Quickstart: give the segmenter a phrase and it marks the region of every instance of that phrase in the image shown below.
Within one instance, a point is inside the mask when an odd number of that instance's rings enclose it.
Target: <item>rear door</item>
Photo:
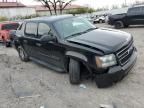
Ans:
[[[137,25],[138,23],[138,25],[143,23],[142,14],[141,7],[132,7],[134,8],[130,8],[128,11],[127,18],[127,22],[128,20],[129,25]]]
[[[23,38],[22,41],[23,46],[28,55],[32,57],[36,57],[37,55],[35,52],[35,51],[37,40],[36,36],[37,38],[37,23],[35,22],[27,22],[25,26],[24,36],[21,38]]]
[[[143,5],[140,9],[140,18],[141,22],[139,23],[144,24],[144,7]]]

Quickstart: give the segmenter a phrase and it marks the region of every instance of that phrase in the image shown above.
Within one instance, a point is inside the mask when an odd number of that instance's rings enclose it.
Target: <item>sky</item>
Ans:
[[[75,4],[87,6],[97,9],[96,8],[108,7],[109,8],[114,5],[119,5],[119,6],[124,3],[125,3],[125,0],[77,0],[72,4]],[[19,1],[27,5],[31,5],[40,4],[40,3],[34,1],[36,0],[16,0]],[[130,4],[136,1],[144,1],[144,0],[126,0],[126,3],[129,4]]]

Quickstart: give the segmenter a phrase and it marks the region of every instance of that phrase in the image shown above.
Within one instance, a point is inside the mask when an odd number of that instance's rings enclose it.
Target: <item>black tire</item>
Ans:
[[[122,28],[123,26],[123,22],[119,21],[116,21],[114,25],[115,28],[118,29]]]
[[[71,84],[79,84],[80,82],[80,63],[77,61],[73,59],[70,59],[69,68],[69,79]]]
[[[103,19],[102,21],[100,18],[99,23],[103,23]]]
[[[3,38],[5,37],[2,37],[2,41],[4,46],[6,47],[10,47],[11,46],[10,42],[8,42]]]
[[[19,46],[17,50],[18,50],[19,56],[22,61],[27,62],[29,61],[29,58],[27,54],[24,49],[20,46]]]
[[[11,47],[11,42],[4,42],[6,48],[7,47]]]

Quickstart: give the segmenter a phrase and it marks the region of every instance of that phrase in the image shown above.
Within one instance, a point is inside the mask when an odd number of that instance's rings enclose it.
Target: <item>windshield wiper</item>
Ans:
[[[69,38],[75,36],[80,35],[86,32],[78,32],[80,33],[76,33],[66,37],[67,38]]]
[[[79,35],[86,33],[93,30],[98,29],[96,28],[90,28],[82,32],[76,33],[66,37],[67,38],[68,38]]]
[[[83,32],[87,33],[88,32],[96,29],[98,28],[90,28],[84,31]]]

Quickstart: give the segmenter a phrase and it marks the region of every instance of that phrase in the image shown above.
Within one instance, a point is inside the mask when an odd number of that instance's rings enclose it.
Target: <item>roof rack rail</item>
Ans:
[[[138,4],[133,4],[132,7],[143,6],[144,6],[144,3],[136,3]]]

